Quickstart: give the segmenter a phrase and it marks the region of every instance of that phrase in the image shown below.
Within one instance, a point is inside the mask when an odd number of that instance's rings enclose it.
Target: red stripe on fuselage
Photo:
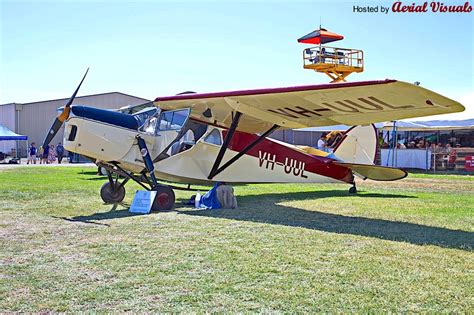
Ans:
[[[290,160],[304,163],[304,171],[328,177],[349,183],[353,183],[353,176],[351,170],[345,167],[333,163],[333,159],[306,154],[265,138],[262,142],[250,150],[245,154],[259,158],[260,156],[259,151],[275,156],[275,162],[285,164]],[[258,135],[236,131],[228,148],[231,150],[239,152],[243,150],[246,146],[258,138]],[[224,137],[228,134],[226,129],[223,132]]]

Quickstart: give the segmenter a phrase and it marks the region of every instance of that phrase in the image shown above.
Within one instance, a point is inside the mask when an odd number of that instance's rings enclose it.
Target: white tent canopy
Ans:
[[[27,136],[17,134],[6,127],[0,124],[0,141],[22,140],[27,140]]]
[[[392,122],[388,122],[384,123],[383,130],[391,131],[394,127],[394,122],[397,131],[435,131],[469,129],[474,129],[474,119],[468,119],[466,120],[438,120],[428,121],[408,122],[402,121]]]
[[[2,144],[6,144],[7,145],[2,145],[2,147],[0,147],[0,151],[5,149],[6,147],[8,151],[10,148],[13,152],[13,148],[14,144],[13,141],[17,141],[19,140],[23,141],[27,141],[28,137],[24,135],[21,135],[17,134],[5,126],[0,124],[0,142],[2,142]],[[17,155],[18,157],[18,153],[15,147],[16,156]],[[8,141],[12,141],[13,142],[8,142]],[[9,152],[5,152],[3,153],[7,153]]]
[[[422,121],[409,122],[403,121],[390,122],[380,123],[376,123],[375,125],[377,129],[382,129],[388,131],[392,131],[394,127],[393,125],[395,124],[397,131],[428,131],[449,130],[470,129],[474,129],[474,119],[468,119],[464,120],[444,120]],[[324,132],[335,131],[344,131],[348,130],[351,126],[341,125],[334,125],[336,126],[312,127],[308,128],[296,129],[298,131]]]

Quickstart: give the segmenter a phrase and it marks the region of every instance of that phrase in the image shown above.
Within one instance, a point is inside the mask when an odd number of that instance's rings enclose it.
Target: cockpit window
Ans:
[[[156,135],[160,131],[175,130],[179,130],[183,127],[187,120],[191,109],[184,109],[182,110],[170,111],[162,112],[156,111],[145,116],[145,122],[141,125],[140,131],[149,134]]]
[[[189,115],[189,109],[183,109],[185,110],[172,111],[162,112],[160,119],[160,124],[159,129],[160,131],[171,130],[178,130],[182,128],[187,119]]]
[[[214,128],[211,132],[210,131],[206,137],[205,136],[204,142],[211,144],[218,145],[222,145],[222,140],[220,131],[218,129]]]
[[[138,121],[138,125],[141,126],[146,122],[149,117],[154,115],[154,114],[158,113],[158,109],[155,107],[151,108],[147,108],[140,111],[134,114],[133,113],[134,118]]]
[[[153,116],[148,118],[145,122],[140,128],[140,132],[141,131],[148,134],[154,135],[156,131],[159,118],[156,115]]]

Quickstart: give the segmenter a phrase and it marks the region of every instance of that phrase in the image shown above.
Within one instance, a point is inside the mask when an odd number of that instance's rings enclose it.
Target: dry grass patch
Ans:
[[[415,176],[402,181],[385,184],[370,182],[359,183],[359,195],[348,195],[346,185],[249,185],[236,187],[240,208],[235,210],[195,210],[178,204],[175,211],[139,216],[130,215],[126,210],[133,194],[128,195],[124,204],[111,211],[111,206],[101,204],[98,191],[104,179],[97,178],[92,169],[35,167],[1,171],[0,179],[0,311],[124,311],[199,312],[210,311],[233,312],[253,311],[310,312],[318,311],[339,312],[468,312],[473,308],[474,214],[473,181],[463,179]],[[188,199],[192,193],[176,192],[179,200]],[[133,193],[137,185],[126,186]]]

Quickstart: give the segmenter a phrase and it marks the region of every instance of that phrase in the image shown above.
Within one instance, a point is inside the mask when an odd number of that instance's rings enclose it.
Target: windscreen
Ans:
[[[151,107],[153,108],[147,108],[137,113],[133,114],[134,118],[138,121],[138,125],[141,126],[145,123],[147,119],[157,113],[158,113],[158,109],[155,107]]]

